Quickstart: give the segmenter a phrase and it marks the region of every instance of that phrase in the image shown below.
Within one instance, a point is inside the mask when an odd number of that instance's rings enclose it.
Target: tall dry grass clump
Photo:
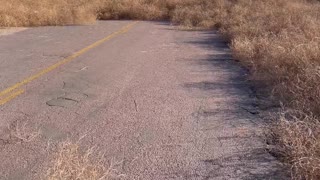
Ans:
[[[302,1],[269,0],[267,1],[248,1],[242,0],[236,5],[230,6],[230,12],[221,30],[226,35],[231,38],[231,46],[234,52],[236,58],[245,63],[252,71],[254,80],[263,84],[272,89],[273,94],[288,106],[300,109],[306,112],[312,112],[313,114],[320,115],[319,107],[320,103],[320,82],[316,80],[320,78],[320,70],[319,66],[320,62],[320,7],[319,3],[309,3]]]
[[[109,19],[129,19],[152,20],[160,20],[169,19],[172,9],[173,11],[178,4],[186,4],[181,0],[0,0],[0,27],[33,26],[59,25],[76,24],[84,24],[91,23],[98,19],[108,20]]]
[[[270,138],[276,146],[277,153],[286,161],[292,163],[292,175],[293,179],[320,179],[320,155],[319,157],[320,149],[320,122],[314,119],[316,118],[298,111],[299,112],[285,111],[287,112],[282,113],[278,122],[272,126],[270,134]]]
[[[79,24],[90,23],[94,22],[96,19],[96,15],[97,9],[99,5],[99,0],[90,0],[90,4],[88,0],[0,0],[0,27],[34,26],[57,25]]]
[[[271,128],[272,142],[278,154],[286,162],[292,165],[292,177],[296,179],[320,179],[319,167],[320,159],[320,121],[320,7],[319,1],[305,0],[257,0],[253,1],[243,0],[216,0],[210,1],[200,0],[191,4],[179,6],[172,12],[171,21],[183,25],[207,28],[216,27],[229,41],[235,58],[250,70],[251,74],[250,78],[256,85],[259,94],[267,95],[287,109],[285,115],[281,115]]]
[[[320,138],[319,134],[320,130],[319,122],[320,110],[320,4],[316,1],[294,0],[258,0],[254,1],[238,0],[231,3],[225,3],[224,16],[219,20],[214,22],[220,26],[220,32],[228,38],[235,58],[239,60],[251,71],[251,78],[256,85],[260,93],[270,95],[275,102],[282,102],[284,106],[291,110],[287,112],[285,116],[282,115],[272,128],[272,132],[276,149],[288,163],[292,164],[292,169],[293,177],[297,179],[320,179],[319,166],[320,152],[319,150]]]
[[[166,0],[122,0],[114,1],[116,0],[112,0],[108,1],[105,1],[101,7],[98,16],[99,19],[105,19],[103,20],[114,19],[129,19],[150,20],[159,20],[166,19],[168,15],[168,10],[166,6],[168,1]]]
[[[0,0],[0,27],[25,26],[65,25],[68,24],[85,24],[94,22],[97,19],[107,20],[112,19],[128,19],[151,20],[171,20],[175,23],[194,27],[199,26],[209,28],[213,22],[211,18],[216,18],[217,16],[221,16],[216,5],[226,0],[215,1],[201,0]]]

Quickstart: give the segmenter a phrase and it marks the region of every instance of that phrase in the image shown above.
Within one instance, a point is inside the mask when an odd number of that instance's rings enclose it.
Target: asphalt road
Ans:
[[[141,179],[151,180],[176,179],[283,179],[280,164],[267,152],[261,136],[263,121],[259,118],[253,93],[245,79],[245,71],[233,60],[226,44],[215,32],[205,31],[181,31],[163,22],[108,21],[86,26],[44,27],[28,29],[14,34],[0,37],[0,105],[0,179],[42,179],[50,163],[51,156],[50,145],[70,139],[76,140],[84,136],[81,143],[84,148],[94,146],[105,153],[104,158],[118,162],[118,171],[126,175],[123,179]],[[27,132],[39,129],[40,135],[28,141]],[[17,125],[21,137],[25,137],[26,141],[16,138]]]

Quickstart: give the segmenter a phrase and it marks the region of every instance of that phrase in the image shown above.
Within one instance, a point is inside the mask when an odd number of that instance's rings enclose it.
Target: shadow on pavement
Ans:
[[[289,176],[283,165],[267,152],[262,135],[262,128],[266,123],[259,116],[259,112],[254,91],[250,84],[246,79],[248,72],[246,69],[242,68],[240,64],[233,60],[231,52],[225,40],[215,32],[211,32],[201,31],[203,32],[196,32],[201,34],[202,39],[195,41],[192,40],[183,42],[201,48],[207,49],[211,53],[203,55],[200,60],[195,59],[189,59],[192,72],[197,78],[183,85],[192,95],[197,94],[196,96],[200,99],[206,98],[211,99],[211,104],[202,106],[202,110],[195,112],[199,129],[206,129],[210,133],[221,143],[221,147],[214,148],[213,151],[222,151],[220,155],[202,160],[206,172],[196,175],[202,179],[289,179]],[[229,148],[236,149],[229,152]],[[242,133],[244,128],[247,133]],[[210,127],[213,123],[215,126]],[[219,128],[216,128],[217,124]]]

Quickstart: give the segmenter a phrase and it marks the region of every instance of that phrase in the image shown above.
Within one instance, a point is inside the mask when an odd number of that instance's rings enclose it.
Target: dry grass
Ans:
[[[273,144],[277,145],[276,146],[276,151],[280,153],[280,157],[285,158],[283,159],[292,164],[292,177],[295,179],[320,179],[320,159],[319,155],[320,151],[320,122],[314,119],[315,118],[300,112],[288,111],[281,114],[280,121],[272,127],[270,135],[272,135]]]
[[[320,141],[319,136],[320,128],[319,124],[320,108],[320,2],[315,0],[0,0],[0,26],[29,26],[75,24],[92,22],[96,19],[131,19],[154,20],[170,20],[174,23],[190,27],[212,28],[216,27],[230,42],[230,46],[234,53],[234,57],[242,62],[251,72],[251,78],[261,92],[272,97],[275,102],[282,102],[284,106],[294,110],[279,118],[273,132],[277,149],[293,167],[293,175],[298,179],[319,179],[319,162],[320,154],[319,147]]]
[[[251,78],[261,94],[268,95],[276,102],[283,104],[286,108],[295,109],[280,116],[271,129],[274,140],[274,150],[281,154],[284,160],[292,165],[292,178],[297,179],[320,179],[319,167],[320,159],[320,124],[319,120],[320,114],[320,20],[320,5],[319,1],[295,0],[258,0],[254,1],[242,0],[231,1],[227,0],[203,1],[199,0],[194,6],[185,6],[179,8],[173,13],[172,21],[189,26],[200,26],[205,28],[216,27],[229,41],[235,58],[239,60],[251,71]]]
[[[118,178],[123,175],[119,175],[116,169],[114,169],[112,163],[107,169],[101,161],[103,158],[100,154],[100,156],[94,153],[94,148],[89,149],[85,151],[81,151],[80,147],[78,143],[72,143],[71,141],[67,141],[60,144],[57,151],[52,163],[52,167],[48,170],[47,177],[48,180],[67,180],[65,179],[72,180],[106,180],[114,178]]]
[[[21,142],[30,142],[34,140],[34,139],[40,135],[40,130],[37,128],[31,128],[29,127],[29,123],[27,122],[13,121],[15,122],[11,123],[8,127],[9,132],[10,130],[10,139],[16,139]]]
[[[32,124],[27,121],[22,121],[16,120],[9,124],[7,129],[5,129],[4,133],[5,135],[4,136],[0,138],[0,141],[5,144],[27,143],[36,139],[41,133],[39,128],[32,127]]]
[[[0,26],[4,27],[29,26],[57,25],[77,24],[90,23],[94,22],[96,18],[97,5],[100,4],[95,0],[91,0],[92,3],[88,3],[88,1],[84,0],[0,0]]]
[[[112,0],[114,1],[107,1],[103,2],[102,7],[99,11],[98,16],[99,19],[106,19],[104,20],[113,19],[130,19],[151,20],[157,20],[166,18],[167,14],[166,4],[167,0],[151,0],[153,1],[147,0],[122,0],[116,1]]]
[[[281,116],[272,129],[273,138],[275,138],[274,144],[276,148],[275,150],[283,156],[285,161],[292,164],[292,177],[296,179],[319,179],[320,139],[320,128],[319,124],[320,110],[320,37],[320,6],[319,2],[315,2],[299,0],[264,0],[254,1],[238,0],[237,3],[228,4],[226,11],[227,16],[217,23],[221,26],[220,30],[230,41],[234,56],[238,60],[251,70],[251,78],[261,92],[270,95],[275,102],[282,102],[284,106],[295,110],[287,112],[285,116]]]

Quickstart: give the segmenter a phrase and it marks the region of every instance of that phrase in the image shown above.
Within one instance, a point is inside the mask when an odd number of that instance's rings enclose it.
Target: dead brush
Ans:
[[[29,122],[25,122],[23,123],[18,121],[14,121],[14,122],[10,124],[8,128],[10,131],[10,135],[11,139],[17,139],[22,142],[29,142],[33,140],[40,135],[40,130],[38,129],[32,129],[27,127],[28,123]]]
[[[24,121],[24,122],[16,120],[8,125],[8,127],[6,130],[6,132],[5,137],[1,138],[1,140],[4,144],[23,143],[27,143],[32,141],[38,137],[39,136],[41,132],[40,132],[39,128],[33,128],[28,121]]]
[[[92,148],[85,150],[87,151],[82,151],[78,143],[73,143],[70,141],[66,141],[59,144],[56,152],[52,162],[52,167],[48,169],[47,176],[47,180],[66,180],[64,179],[73,180],[105,180],[123,177],[125,175],[120,174],[115,168],[116,164],[110,163],[109,167],[105,167],[102,161],[103,155],[97,155],[96,151]]]
[[[97,5],[99,5],[99,0],[91,0],[91,3],[85,0],[0,0],[0,27],[10,27],[33,26],[58,25],[77,24],[86,24],[90,23],[95,22],[96,18]]]
[[[240,0],[229,6],[227,16],[221,20],[221,32],[231,40],[231,47],[236,58],[251,70],[251,79],[258,84],[263,93],[270,96],[277,102],[282,101],[285,106],[295,110],[282,114],[271,129],[271,131],[274,149],[284,161],[292,166],[292,179],[320,179],[320,125],[319,121],[320,113],[319,107],[320,99],[320,85],[319,81],[320,53],[319,49],[320,41],[320,20],[319,22],[320,3],[314,1],[292,0],[273,0],[263,1],[265,0],[251,1]]]
[[[281,114],[279,121],[272,126],[269,139],[272,139],[275,146],[272,151],[279,155],[287,162],[292,163],[292,175],[293,179],[320,179],[320,141],[319,143],[320,135],[320,124],[319,120],[312,116],[300,112],[294,111],[288,111]]]

